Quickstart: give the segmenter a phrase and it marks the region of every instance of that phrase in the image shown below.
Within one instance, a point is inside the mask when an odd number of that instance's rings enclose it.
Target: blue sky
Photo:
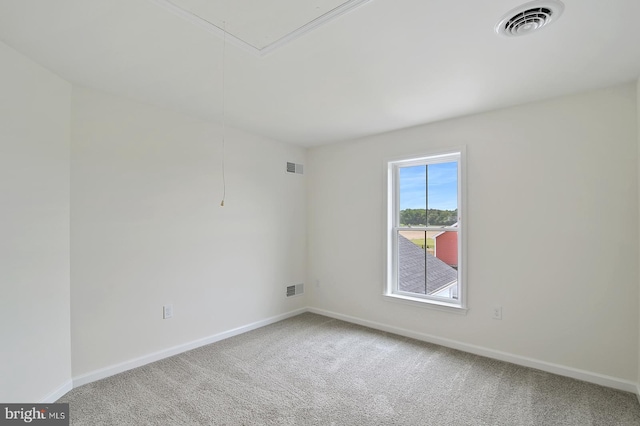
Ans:
[[[428,209],[454,210],[457,208],[457,163],[453,162],[445,163],[432,164],[428,166],[428,184],[429,204]],[[426,202],[426,166],[400,167],[400,211],[407,208],[418,209],[424,209]]]

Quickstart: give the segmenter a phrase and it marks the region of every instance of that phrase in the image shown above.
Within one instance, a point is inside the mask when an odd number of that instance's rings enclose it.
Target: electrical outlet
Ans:
[[[170,305],[164,305],[163,308],[163,319],[169,319],[173,317],[173,307],[170,303]]]
[[[493,308],[493,314],[492,318],[494,319],[501,320],[502,318],[502,308],[501,306],[497,306]]]

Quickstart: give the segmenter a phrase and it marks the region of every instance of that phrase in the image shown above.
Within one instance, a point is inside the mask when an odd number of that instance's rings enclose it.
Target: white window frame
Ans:
[[[465,162],[466,152],[465,146],[453,149],[404,157],[385,161],[386,209],[385,228],[386,242],[385,246],[386,254],[386,268],[385,285],[383,294],[387,300],[463,314],[467,313],[466,246],[465,217],[466,184],[465,186],[466,166]],[[422,231],[456,231],[458,235],[458,298],[455,302],[448,298],[404,292],[398,290],[398,232],[403,230]],[[458,165],[458,223],[456,227],[446,227],[438,226],[405,228],[399,226],[400,203],[399,176],[399,167],[433,164],[456,161]]]

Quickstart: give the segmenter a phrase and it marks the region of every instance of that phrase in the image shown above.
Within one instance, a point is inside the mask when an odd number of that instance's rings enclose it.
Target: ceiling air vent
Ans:
[[[564,4],[557,0],[551,0],[549,1],[535,1],[524,4],[519,7],[512,10],[503,16],[496,26],[495,31],[499,34],[507,36],[516,36],[525,35],[540,29],[559,18],[564,9]]]

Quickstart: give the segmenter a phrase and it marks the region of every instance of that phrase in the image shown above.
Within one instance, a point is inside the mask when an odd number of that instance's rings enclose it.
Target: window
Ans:
[[[462,245],[463,228],[462,219],[462,151],[388,162],[387,275],[385,295],[410,301],[455,308],[465,308],[464,299]]]

